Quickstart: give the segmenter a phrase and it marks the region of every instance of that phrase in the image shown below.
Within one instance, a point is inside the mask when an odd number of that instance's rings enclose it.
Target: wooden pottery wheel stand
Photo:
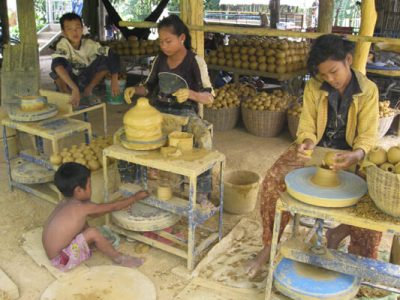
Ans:
[[[307,167],[292,171],[285,178],[287,190],[277,201],[266,290],[266,299],[271,299],[272,283],[282,293],[289,297],[297,299],[352,299],[357,291],[360,282],[365,280],[382,286],[400,288],[400,266],[326,248],[323,244],[323,229],[324,219],[335,222],[378,231],[388,231],[396,234],[400,234],[400,225],[393,220],[380,220],[362,215],[354,208],[358,199],[367,193],[365,182],[354,174],[346,172],[338,172],[340,183],[335,187],[324,187],[318,186],[311,181],[316,171],[316,167]],[[281,245],[278,252],[278,239],[283,212],[290,212],[294,217],[292,236]],[[304,239],[298,233],[299,222],[301,215],[316,219],[313,227]],[[317,147],[315,154],[320,155],[325,150]],[[317,238],[314,243],[309,242],[316,233]],[[327,288],[319,289],[326,284]]]

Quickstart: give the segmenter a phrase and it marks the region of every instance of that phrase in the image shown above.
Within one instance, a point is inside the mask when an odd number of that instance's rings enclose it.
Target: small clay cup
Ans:
[[[334,171],[323,167],[317,167],[316,172],[312,178],[311,179],[312,182],[317,185],[324,187],[335,187],[339,185],[340,183],[339,178],[337,172]]]

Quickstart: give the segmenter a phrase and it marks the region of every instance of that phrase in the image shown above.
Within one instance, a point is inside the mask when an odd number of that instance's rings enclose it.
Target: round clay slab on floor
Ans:
[[[356,204],[361,197],[367,193],[367,184],[362,178],[352,173],[344,171],[339,171],[338,173],[340,184],[335,187],[324,187],[314,184],[311,180],[316,171],[316,167],[307,167],[294,170],[288,173],[285,178],[285,183],[287,188],[287,192],[293,197],[302,202],[316,206],[325,207],[348,207]]]
[[[24,184],[37,184],[51,182],[54,180],[55,170],[50,170],[45,167],[32,162],[26,161],[20,158],[19,158],[12,162],[11,171],[11,176],[14,181]]]
[[[321,300],[319,299],[330,300],[338,299],[345,300],[349,300],[354,298],[358,291],[360,286],[360,280],[356,277],[328,270],[314,266],[297,262],[284,258],[277,267],[274,272],[274,284],[278,291],[292,299]]]
[[[144,232],[147,231],[154,231],[161,230],[168,227],[172,226],[180,220],[180,216],[176,214],[154,207],[138,202],[126,209],[114,212],[111,214],[113,222],[117,225],[123,228],[128,230]]]
[[[86,272],[65,277],[61,280],[56,280],[45,290],[40,299],[43,300],[78,300],[85,299],[108,300],[157,300],[156,289],[152,281],[138,270],[119,266],[99,266],[92,267]]]

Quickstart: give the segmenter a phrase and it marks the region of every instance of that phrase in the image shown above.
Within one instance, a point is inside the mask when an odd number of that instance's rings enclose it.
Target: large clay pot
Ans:
[[[155,141],[162,138],[162,114],[156,109],[149,104],[149,100],[143,97],[138,99],[137,104],[124,115],[123,120],[125,131],[126,138],[130,141],[143,142]]]

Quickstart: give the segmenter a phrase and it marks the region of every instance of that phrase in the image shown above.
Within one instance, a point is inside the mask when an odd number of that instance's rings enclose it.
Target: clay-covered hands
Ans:
[[[190,90],[185,88],[180,88],[182,89],[178,89],[175,93],[171,94],[176,97],[178,102],[181,103],[182,103],[188,100],[190,95]]]
[[[117,78],[111,78],[111,95],[114,97],[119,95],[120,93],[119,82]]]
[[[124,94],[124,99],[127,104],[131,104],[132,103],[131,99],[135,94],[136,90],[135,87],[129,87],[125,89]]]
[[[357,164],[359,161],[363,159],[365,155],[364,151],[360,149],[357,149],[353,151],[348,151],[341,153],[336,154],[334,159],[335,161],[331,167],[332,170],[336,171],[344,169],[347,169],[353,165]]]
[[[311,140],[307,139],[306,139],[302,142],[304,143],[299,144],[297,148],[297,157],[303,159],[310,159],[311,157],[311,155],[315,147],[315,145]]]

